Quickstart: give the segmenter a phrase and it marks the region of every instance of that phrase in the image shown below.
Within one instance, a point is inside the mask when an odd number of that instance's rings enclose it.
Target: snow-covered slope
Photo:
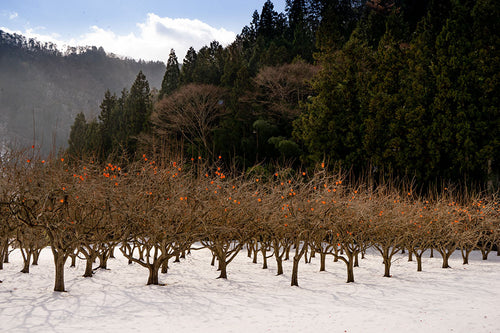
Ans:
[[[66,267],[66,293],[53,293],[53,266],[50,248],[42,251],[39,266],[32,266],[30,274],[18,273],[23,266],[19,251],[12,252],[10,263],[6,264],[0,274],[0,332],[281,332],[500,332],[500,258],[493,252],[487,261],[482,261],[478,252],[471,253],[470,265],[462,265],[459,252],[454,253],[450,262],[452,269],[441,269],[441,257],[428,258],[428,253],[424,254],[423,272],[416,272],[416,262],[408,262],[405,255],[398,256],[392,267],[393,278],[383,278],[382,258],[371,250],[355,271],[355,283],[346,284],[345,264],[328,259],[327,272],[319,272],[319,258],[313,258],[311,265],[301,262],[299,269],[299,287],[290,287],[291,262],[285,262],[285,275],[276,276],[274,259],[269,260],[269,269],[261,270],[261,263],[253,264],[243,251],[228,267],[228,280],[217,279],[216,268],[210,266],[211,255],[208,250],[195,251],[180,263],[170,263],[169,273],[160,277],[165,286],[146,286],[147,271],[137,264],[127,265],[127,261],[116,251],[117,259],[110,259],[107,271],[98,270],[93,278],[82,278],[85,262],[78,260],[76,268]]]

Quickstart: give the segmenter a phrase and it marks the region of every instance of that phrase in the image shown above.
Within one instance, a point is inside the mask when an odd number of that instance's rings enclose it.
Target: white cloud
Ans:
[[[9,15],[9,19],[12,20],[18,17],[18,13],[16,12],[11,13]]]
[[[25,36],[27,38],[35,39],[41,42],[51,42],[57,45],[60,50],[63,51],[65,50],[65,46],[68,43],[60,39],[60,35],[56,33],[49,34],[45,34],[38,31],[46,29],[44,27],[28,28],[24,31],[16,30],[12,30],[6,27],[0,27],[0,29],[8,33],[13,34],[17,34]]]
[[[139,30],[137,34],[132,32],[128,34],[121,35],[97,26],[90,27],[90,31],[78,37],[67,40],[62,40],[59,34],[49,34],[36,32],[43,29],[28,29],[24,32],[12,31],[24,35],[29,38],[35,38],[41,41],[49,41],[56,44],[63,52],[67,45],[76,46],[102,46],[106,52],[137,59],[167,61],[170,49],[174,49],[180,63],[184,57],[189,47],[193,46],[196,50],[216,39],[224,46],[234,41],[236,34],[223,28],[217,29],[201,21],[193,19],[160,17],[155,14],[149,13],[145,22],[135,24]],[[1,28],[3,30],[9,32],[9,29]]]

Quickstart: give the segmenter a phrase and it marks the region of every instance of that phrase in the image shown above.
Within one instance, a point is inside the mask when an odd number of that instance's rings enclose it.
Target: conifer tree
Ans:
[[[287,36],[292,42],[292,51],[295,56],[299,56],[309,62],[312,62],[312,56],[314,49],[314,32],[311,30],[312,26],[310,19],[306,0],[287,0],[286,5],[286,11],[288,15],[288,31]]]
[[[209,46],[205,46],[200,49],[197,55],[196,64],[192,73],[193,82],[197,83],[218,85],[220,84],[224,69],[224,55],[225,51],[218,41],[212,41]]]
[[[108,89],[105,93],[104,98],[100,106],[101,111],[98,117],[100,122],[99,126],[100,146],[100,158],[105,159],[112,150],[112,139],[117,126],[116,121],[118,120],[114,118],[114,111],[117,105],[117,99],[116,94],[112,94]]]
[[[436,83],[436,92],[433,103],[433,132],[437,134],[436,142],[439,148],[439,154],[438,167],[443,178],[467,181],[477,167],[476,152],[481,146],[482,129],[477,127],[478,106],[476,102],[477,92],[474,85],[476,73],[473,69],[470,55],[472,50],[472,42],[468,39],[472,34],[470,22],[469,10],[457,1],[454,1],[452,15],[447,21],[436,40],[436,61],[431,67]]]
[[[401,74],[401,80],[400,95],[403,99],[403,104],[397,112],[398,118],[403,124],[406,132],[405,139],[405,145],[401,147],[401,157],[406,163],[406,168],[409,175],[414,177],[420,183],[427,183],[436,180],[438,167],[439,153],[439,147],[437,143],[436,134],[432,129],[433,117],[433,103],[436,90],[436,82],[430,66],[436,62],[435,43],[437,36],[442,29],[443,21],[448,14],[450,4],[445,1],[432,1],[429,12],[419,23],[414,38],[410,43],[406,55],[407,65]]]
[[[179,65],[174,49],[171,49],[167,63],[166,67],[166,71],[164,76],[158,98],[161,99],[164,97],[169,95],[179,87],[180,81],[180,72]]]
[[[477,1],[471,13],[473,22],[474,69],[477,74],[477,83],[481,92],[479,99],[480,114],[482,115],[481,120],[486,126],[484,132],[488,134],[488,144],[483,147],[478,153],[481,159],[486,161],[488,190],[493,191],[495,182],[498,186],[500,175],[500,111],[498,107],[500,104],[500,34],[498,33],[500,30],[500,2],[493,0],[482,0]]]
[[[87,124],[84,113],[80,111],[77,115],[71,129],[68,144],[69,144],[68,151],[69,155],[74,158],[80,158],[87,154]]]
[[[193,74],[196,66],[197,58],[197,53],[193,47],[190,47],[188,50],[184,59],[180,75],[180,83],[183,85],[194,82],[193,79]]]
[[[401,74],[405,67],[405,53],[400,46],[400,42],[393,35],[392,31],[388,29],[386,33],[380,42],[376,56],[376,63],[371,80],[369,95],[368,111],[364,120],[364,132],[363,145],[373,169],[386,172],[404,171],[405,162],[401,155],[401,151],[404,147],[404,137],[405,133],[401,119],[397,111],[401,109],[404,100],[400,94]]]
[[[137,146],[137,136],[141,133],[148,133],[149,129],[149,119],[152,112],[152,102],[150,92],[149,84],[141,70],[137,76],[135,81],[132,86],[126,100],[125,107],[125,123],[127,130],[125,134],[127,140],[126,144],[128,152],[132,154],[135,153]]]
[[[264,4],[260,15],[260,19],[258,24],[257,33],[259,36],[263,37],[266,42],[266,44],[272,40],[276,35],[276,23],[278,17],[278,13],[274,10],[274,6],[271,0],[267,0]]]
[[[349,167],[361,168],[365,163],[365,155],[362,149],[363,121],[365,116],[367,99],[366,94],[373,64],[372,53],[366,44],[354,34],[342,50],[334,52],[323,52],[320,59],[322,68],[318,76],[312,83],[317,96],[310,98],[299,118],[294,123],[294,136],[305,145],[309,153],[307,160],[316,162],[320,161],[326,157],[333,162],[340,162]]]

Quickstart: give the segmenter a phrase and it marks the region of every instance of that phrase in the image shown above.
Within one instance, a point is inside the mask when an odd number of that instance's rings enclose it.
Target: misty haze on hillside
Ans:
[[[88,119],[96,118],[100,111],[99,106],[107,89],[118,95],[123,89],[129,89],[138,72],[142,70],[152,88],[159,88],[165,69],[165,64],[161,62],[147,62],[119,58],[113,55],[106,54],[102,48],[92,47],[70,47],[63,53],[52,43],[43,43],[15,34],[9,34],[0,30],[0,113],[0,147],[4,150],[8,147],[13,147],[18,149],[27,148],[34,144],[44,155],[66,147],[71,126],[77,114],[83,112]]]

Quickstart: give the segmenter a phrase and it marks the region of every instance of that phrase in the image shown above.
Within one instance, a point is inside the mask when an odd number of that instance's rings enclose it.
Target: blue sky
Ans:
[[[224,44],[231,42],[244,26],[250,23],[253,10],[261,11],[265,0],[184,0],[180,1],[164,0],[128,0],[124,1],[114,0],[37,0],[2,0],[0,6],[0,29],[21,34],[44,41],[52,41],[62,48],[68,45],[90,45],[103,46],[106,51],[134,58],[166,61],[170,48],[174,48],[179,59],[182,60],[188,47],[193,46],[197,49],[215,39]],[[285,0],[273,0],[276,12],[284,12]]]

